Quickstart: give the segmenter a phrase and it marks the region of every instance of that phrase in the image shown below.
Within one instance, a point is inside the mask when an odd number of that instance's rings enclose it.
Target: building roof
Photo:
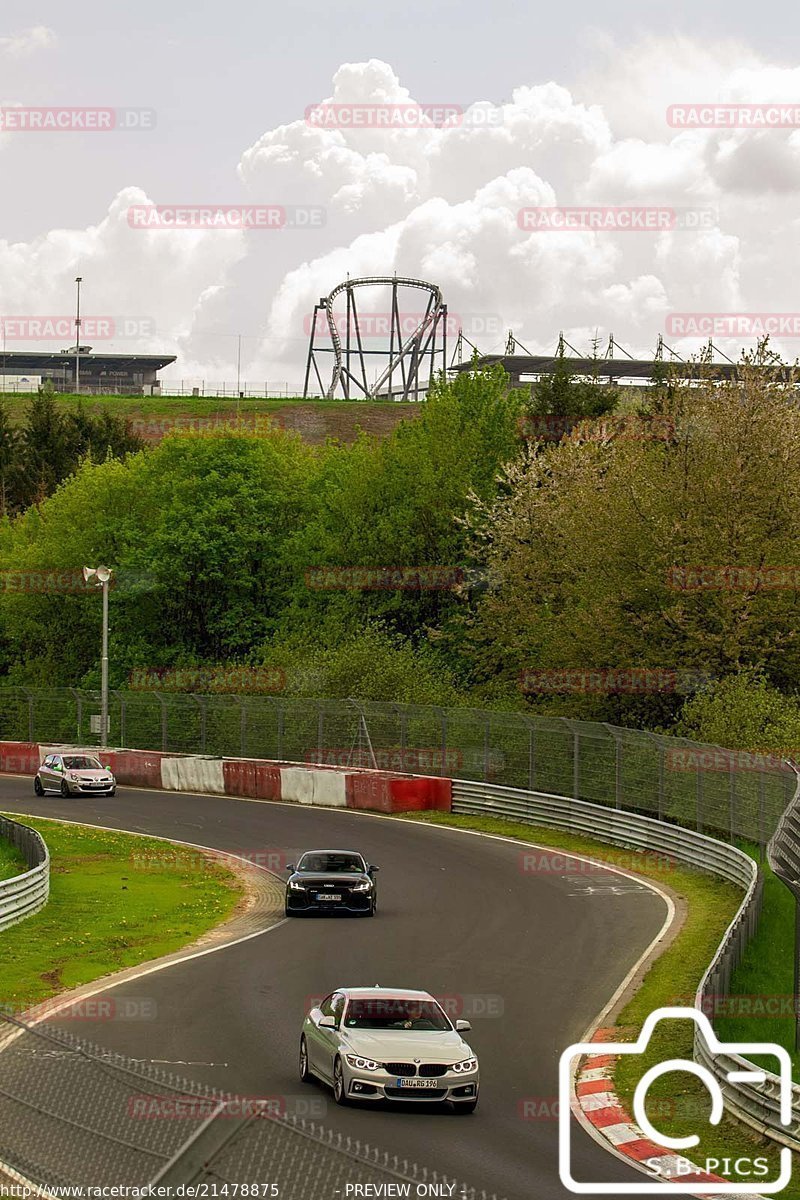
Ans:
[[[65,367],[71,369],[75,362],[74,348],[68,353],[45,351],[4,351],[0,347],[0,373],[10,374],[35,373],[44,370],[58,370]],[[81,367],[99,367],[158,370],[175,362],[177,355],[82,353],[80,357]]]
[[[510,375],[517,376],[526,374],[537,375],[554,374],[559,364],[564,363],[575,376],[594,376],[603,379],[637,379],[648,380],[653,378],[654,364],[652,359],[638,360],[623,358],[584,358],[576,356],[566,356],[562,359],[552,355],[530,356],[496,354],[479,356],[478,361],[481,366],[491,366],[499,362]],[[695,377],[706,376],[732,378],[739,365],[730,362],[690,363],[664,359],[663,365],[675,367],[681,376]],[[454,371],[470,370],[472,363],[468,360],[452,367]]]

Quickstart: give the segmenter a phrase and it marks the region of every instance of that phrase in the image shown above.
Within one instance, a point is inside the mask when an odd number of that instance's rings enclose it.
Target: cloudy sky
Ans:
[[[786,5],[727,3],[644,6],[626,1],[527,6],[507,0],[384,3],[305,0],[276,5],[84,1],[79,7],[5,0],[0,11],[0,211],[0,306],[9,350],[31,347],[35,317],[68,317],[73,309],[75,275],[83,276],[83,314],[114,321],[94,349],[177,352],[176,379],[233,380],[240,334],[243,378],[270,387],[301,382],[313,302],[347,276],[395,273],[432,279],[482,350],[501,350],[509,327],[530,352],[553,350],[560,329],[579,350],[610,333],[633,353],[651,354],[659,332],[684,355],[700,343],[681,334],[698,314],[733,314],[743,329],[780,314],[784,332],[774,344],[792,359],[800,350],[800,299],[796,283],[800,261],[800,25]],[[280,228],[152,227],[132,214],[153,214],[157,204],[172,222],[178,210],[281,212]],[[112,129],[30,130],[31,110],[114,112]],[[573,209],[618,228],[554,228]],[[733,357],[754,338],[717,332],[713,341]],[[618,227],[647,212],[673,215],[652,229]],[[699,105],[717,104],[712,126],[692,127]],[[413,128],[364,127],[402,115]],[[365,302],[381,313],[385,297]]]

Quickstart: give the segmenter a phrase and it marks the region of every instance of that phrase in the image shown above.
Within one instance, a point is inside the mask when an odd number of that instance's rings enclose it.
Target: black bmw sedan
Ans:
[[[376,886],[375,873],[379,868],[368,864],[360,853],[346,850],[312,850],[304,853],[296,865],[290,864],[286,869],[291,873],[286,885],[285,902],[286,917],[313,912],[348,912],[372,917],[376,911]]]

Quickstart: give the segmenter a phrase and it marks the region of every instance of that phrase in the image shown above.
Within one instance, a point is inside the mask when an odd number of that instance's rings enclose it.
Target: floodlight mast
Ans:
[[[83,571],[84,581],[89,582],[96,581],[95,585],[102,588],[102,634],[101,657],[101,715],[100,748],[106,750],[108,741],[108,670],[109,616],[108,597],[110,580],[113,573],[112,569],[102,564],[96,568],[84,566]]]

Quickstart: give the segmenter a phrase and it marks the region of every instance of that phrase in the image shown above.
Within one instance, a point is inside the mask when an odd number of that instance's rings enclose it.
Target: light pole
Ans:
[[[82,277],[76,277],[77,293],[76,322],[75,372],[75,390],[76,394],[80,394],[80,334],[81,330],[80,309],[80,294]]]
[[[108,601],[109,583],[112,573],[111,569],[102,565],[95,568],[83,566],[83,577],[87,583],[96,579],[96,586],[102,587],[102,639],[101,662],[101,734],[100,749],[106,749],[108,739]]]

